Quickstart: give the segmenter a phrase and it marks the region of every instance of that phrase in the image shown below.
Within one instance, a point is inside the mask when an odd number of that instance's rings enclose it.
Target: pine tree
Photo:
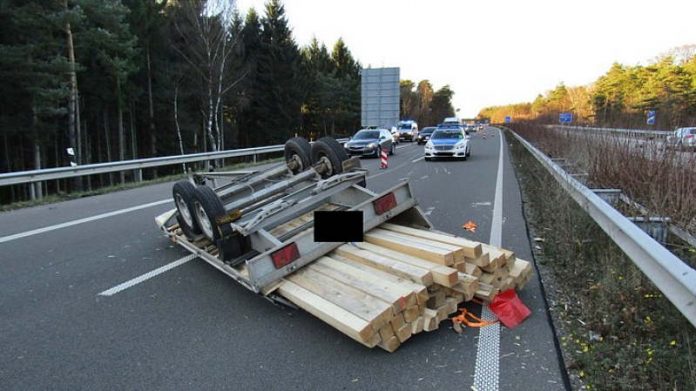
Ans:
[[[301,118],[300,108],[306,93],[306,89],[303,83],[301,71],[301,59],[299,50],[291,34],[283,6],[279,0],[270,0],[265,7],[265,13],[261,21],[262,30],[261,34],[257,73],[257,88],[255,88],[255,98],[259,104],[258,111],[258,118],[259,128],[254,130],[256,140],[266,143],[281,143],[298,130]]]

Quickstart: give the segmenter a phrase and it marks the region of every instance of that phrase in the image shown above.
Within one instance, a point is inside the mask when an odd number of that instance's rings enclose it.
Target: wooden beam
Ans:
[[[419,244],[425,246],[429,246],[445,250],[451,253],[453,257],[453,263],[444,264],[447,266],[451,265],[455,262],[459,262],[465,260],[465,254],[467,253],[463,247],[429,239],[419,237],[406,234],[383,229],[379,227],[369,232],[373,233],[386,235],[407,243]],[[440,261],[435,263],[441,263]]]
[[[332,259],[336,260],[350,266],[364,271],[373,275],[374,277],[400,285],[409,289],[416,295],[416,301],[418,305],[422,305],[424,306],[428,299],[428,294],[427,287],[421,284],[416,283],[407,278],[403,278],[385,271],[377,269],[373,267],[333,253],[330,253]]]
[[[434,283],[446,286],[450,286],[457,283],[456,269],[428,261],[424,259],[392,250],[388,248],[366,242],[359,242],[354,245],[363,249],[385,257],[391,258],[418,267],[430,270]]]
[[[427,286],[433,284],[433,277],[429,270],[421,268],[390,258],[384,257],[379,255],[348,244],[341,246],[334,250],[335,255],[336,254],[373,267],[385,271]]]
[[[483,253],[480,243],[455,236],[450,236],[446,234],[427,230],[413,228],[390,223],[386,223],[379,226],[382,228],[392,231],[419,237],[436,241],[457,246],[462,248],[466,257],[473,258],[479,257]]]
[[[378,346],[386,351],[391,353],[398,349],[401,343],[400,342],[396,335],[393,335],[393,336],[386,340],[379,343]]]
[[[395,313],[400,313],[408,307],[417,304],[415,295],[412,290],[407,287],[384,280],[364,271],[345,264],[329,257],[321,257],[316,261],[306,266],[345,284],[353,287],[373,296],[381,298],[385,302],[392,303]]]
[[[457,270],[472,276],[477,277],[481,275],[482,271],[479,267],[474,264],[467,262],[463,262],[456,264]]]
[[[455,261],[455,257],[453,252],[445,249],[416,241],[401,238],[379,232],[370,231],[364,234],[365,241],[386,247],[394,250],[425,259],[429,261],[445,265],[452,265]]]
[[[293,283],[286,280],[285,283],[278,287],[278,292],[293,303],[355,340],[366,346],[371,347],[371,338],[376,333],[370,323],[349,312],[321,297]]]
[[[391,320],[393,316],[391,304],[385,302],[354,288],[308,268],[304,268],[286,277],[286,279],[313,293],[322,297],[336,305],[371,323],[374,329],[377,330],[383,325]]]
[[[487,252],[483,252],[479,257],[473,258],[465,258],[465,262],[474,264],[475,265],[479,267],[483,267],[488,265],[490,262],[490,256]]]
[[[432,309],[426,308],[423,314],[424,321],[424,325],[423,330],[427,332],[433,331],[437,329],[439,325],[439,323],[437,319],[438,315],[437,311]]]

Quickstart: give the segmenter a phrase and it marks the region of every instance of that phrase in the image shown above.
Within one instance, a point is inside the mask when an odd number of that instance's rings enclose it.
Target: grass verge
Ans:
[[[565,192],[550,175],[512,136],[507,135],[511,155],[522,187],[524,208],[534,247],[535,258],[546,289],[550,310],[556,327],[573,389],[628,390],[696,390],[696,334],[693,327],[596,224]]]

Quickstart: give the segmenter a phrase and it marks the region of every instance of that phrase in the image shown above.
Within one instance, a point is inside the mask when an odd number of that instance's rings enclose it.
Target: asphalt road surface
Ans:
[[[533,315],[512,331],[501,326],[498,343],[479,343],[479,329],[468,329],[459,336],[443,321],[439,330],[414,336],[392,354],[377,348],[369,350],[305,312],[278,306],[251,292],[197,258],[106,297],[98,294],[189,255],[174,245],[155,227],[153,217],[171,208],[171,183],[167,183],[0,214],[0,390],[91,389],[116,389],[351,390],[471,390],[476,378],[486,380],[479,390],[557,390],[565,388],[543,298],[536,277],[519,293]],[[491,237],[501,134],[489,127],[485,139],[481,133],[472,135],[472,155],[468,161],[423,161],[423,146],[403,142],[389,161],[389,169],[380,170],[378,159],[363,159],[361,163],[371,171],[367,186],[378,192],[408,178],[421,207],[437,229],[488,243]],[[527,260],[532,258],[521,206],[519,188],[504,143],[501,196],[502,245]],[[461,226],[470,219],[479,226],[475,233],[465,231]]]

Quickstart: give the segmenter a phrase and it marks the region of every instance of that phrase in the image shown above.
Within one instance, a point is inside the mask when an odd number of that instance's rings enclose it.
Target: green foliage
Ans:
[[[422,80],[416,85],[412,80],[400,80],[400,104],[401,118],[416,120],[420,127],[433,126],[441,122],[446,117],[454,116],[455,112],[452,103],[453,92],[448,85],[443,86],[442,88],[434,92],[432,86],[428,80]]]
[[[544,95],[540,95],[532,102],[529,110],[525,108],[526,103],[483,108],[479,117],[491,117],[493,122],[503,122],[504,117],[510,115],[517,119],[536,119],[548,122],[558,122],[558,113],[566,111],[574,112],[576,121],[583,123],[594,123],[599,125],[644,127],[646,112],[650,110],[657,110],[657,128],[673,128],[679,126],[691,125],[696,119],[696,55],[691,51],[678,51],[680,60],[676,61],[672,55],[667,55],[646,66],[626,66],[616,63],[590,86],[568,87],[561,84]]]
[[[79,164],[97,163],[118,158],[139,158],[179,153],[179,139],[176,129],[181,129],[181,147],[185,153],[200,152],[214,148],[235,148],[281,142],[293,135],[311,136],[352,134],[360,125],[360,65],[342,38],[328,46],[316,40],[303,49],[295,42],[281,0],[269,0],[262,10],[249,9],[243,17],[232,8],[232,2],[213,2],[206,0],[0,0],[0,75],[3,81],[3,93],[0,97],[0,171],[35,168],[35,146],[39,146],[43,167],[67,165],[66,148],[78,146]],[[420,120],[434,109],[437,113],[451,111],[450,94],[447,89],[436,94],[426,80],[418,84],[413,107]],[[25,199],[29,195],[25,186],[0,189],[0,199],[14,201]],[[111,184],[110,175],[91,176],[84,187]],[[63,192],[65,184],[49,182],[48,193]],[[73,42],[75,74],[69,61],[69,35]],[[175,124],[174,101],[175,91],[177,104]],[[75,89],[70,78],[76,74]]]

